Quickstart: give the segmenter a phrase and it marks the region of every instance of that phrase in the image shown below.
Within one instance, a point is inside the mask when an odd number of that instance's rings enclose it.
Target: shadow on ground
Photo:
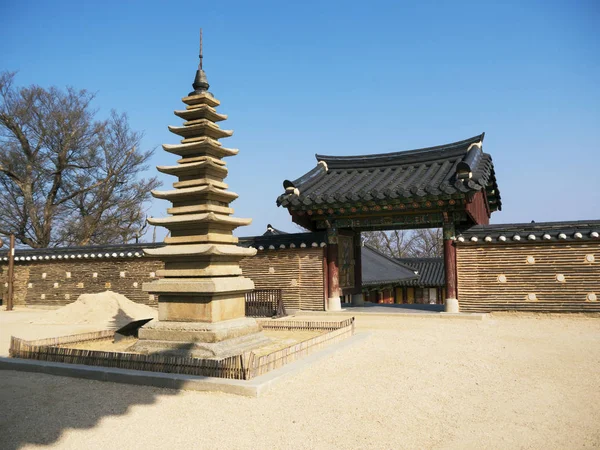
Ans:
[[[0,447],[4,450],[16,450],[29,444],[40,445],[50,445],[57,442],[66,429],[93,429],[104,417],[125,415],[132,406],[154,404],[160,396],[176,395],[180,392],[176,390],[130,385],[127,390],[127,395],[123,395],[123,386],[116,383],[96,381],[42,374],[0,370]],[[112,320],[116,324],[124,320],[125,312],[119,311]],[[119,446],[118,436],[114,436],[114,442],[106,442],[106,448],[114,448]],[[190,348],[186,345],[182,345],[182,351]]]

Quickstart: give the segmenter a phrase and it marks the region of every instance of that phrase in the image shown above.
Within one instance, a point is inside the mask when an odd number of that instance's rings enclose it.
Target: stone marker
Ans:
[[[256,249],[237,246],[238,239],[231,234],[237,227],[250,224],[252,220],[231,217],[233,211],[228,204],[238,197],[223,181],[228,172],[223,157],[236,155],[239,150],[224,148],[218,140],[233,135],[232,131],[222,129],[215,123],[228,118],[214,109],[221,103],[208,91],[209,85],[202,64],[202,49],[200,49],[200,62],[193,85],[194,90],[181,100],[188,106],[174,113],[185,121],[182,127],[169,126],[170,131],[182,137],[181,143],[176,145],[163,145],[163,150],[181,156],[175,166],[158,166],[158,171],[178,177],[178,181],[173,184],[174,190],[151,192],[154,197],[171,201],[172,207],[167,209],[169,217],[148,219],[149,224],[166,227],[171,233],[165,240],[166,247],[144,250],[146,254],[164,260],[165,269],[157,272],[159,280],[143,284],[143,290],[158,296],[159,318],[139,330],[139,342],[132,348],[136,351],[170,353],[204,358],[211,357],[224,357],[244,352],[268,342],[254,319],[245,317],[245,293],[254,290],[253,280],[243,277],[239,264],[241,259],[256,254]]]

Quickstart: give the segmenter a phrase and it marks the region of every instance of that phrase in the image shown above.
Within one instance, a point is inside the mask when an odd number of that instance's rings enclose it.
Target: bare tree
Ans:
[[[397,258],[411,256],[413,252],[414,241],[414,237],[410,231],[404,230],[394,230],[390,231],[381,231],[365,232],[361,233],[362,242],[389,256]]]
[[[138,151],[143,134],[131,130],[126,115],[112,112],[108,120],[95,120],[96,111],[90,108],[94,95],[86,91],[67,88],[65,92],[54,87],[45,89],[35,85],[18,89],[13,86],[14,73],[0,73],[0,234],[14,234],[20,243],[36,248],[63,245],[82,245],[126,242],[139,235],[145,224],[144,203],[150,199],[150,190],[160,185],[156,178],[138,179],[153,151]]]
[[[389,256],[397,258],[408,257],[438,257],[443,254],[441,229],[419,229],[417,230],[400,230],[382,231],[364,232],[361,234],[362,242]]]
[[[438,228],[433,229],[418,229],[413,231],[414,238],[414,246],[413,251],[416,257],[443,257],[443,242],[442,229]]]

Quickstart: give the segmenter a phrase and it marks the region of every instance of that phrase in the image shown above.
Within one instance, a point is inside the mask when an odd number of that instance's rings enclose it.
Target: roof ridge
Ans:
[[[443,261],[443,257],[439,256],[440,257],[400,257],[395,259],[401,260],[405,259],[410,260],[438,260]]]
[[[587,220],[562,221],[542,222],[525,222],[505,223],[481,225],[475,225],[462,231],[467,232],[474,229],[481,229],[492,230],[497,229],[518,227],[523,228],[551,227],[553,226],[557,227],[580,226],[596,226],[600,224],[600,219],[591,219]]]
[[[364,155],[345,156],[325,155],[315,154],[317,161],[324,161],[327,165],[329,169],[341,168],[345,168],[348,164],[360,162],[362,167],[370,167],[364,163],[370,163],[375,165],[380,164],[389,164],[389,159],[394,159],[401,158],[410,160],[411,156],[416,157],[420,156],[425,158],[430,157],[439,160],[440,157],[444,157],[445,155],[434,154],[444,150],[448,157],[457,156],[452,152],[458,150],[463,151],[463,147],[475,143],[483,141],[485,133],[481,134],[467,139],[446,144],[409,150],[405,150],[387,153],[383,153]]]
[[[389,256],[376,249],[370,245],[366,243],[363,246],[371,250],[392,262],[393,263],[406,269],[413,271],[417,270],[413,268],[396,260],[396,258],[392,257]]]

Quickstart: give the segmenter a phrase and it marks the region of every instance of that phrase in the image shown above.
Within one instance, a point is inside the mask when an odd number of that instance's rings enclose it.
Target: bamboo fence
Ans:
[[[278,322],[283,325],[270,324],[264,328],[287,330],[324,330],[323,334],[259,357],[252,352],[220,359],[204,359],[188,357],[181,357],[164,354],[143,354],[77,349],[62,347],[66,344],[111,339],[114,335],[114,330],[109,330],[62,337],[28,341],[12,336],[9,353],[11,357],[72,364],[77,364],[157,372],[247,380],[266,373],[310,354],[324,347],[352,336],[354,332],[354,317],[340,322],[317,322],[299,321],[295,329],[292,321]]]

